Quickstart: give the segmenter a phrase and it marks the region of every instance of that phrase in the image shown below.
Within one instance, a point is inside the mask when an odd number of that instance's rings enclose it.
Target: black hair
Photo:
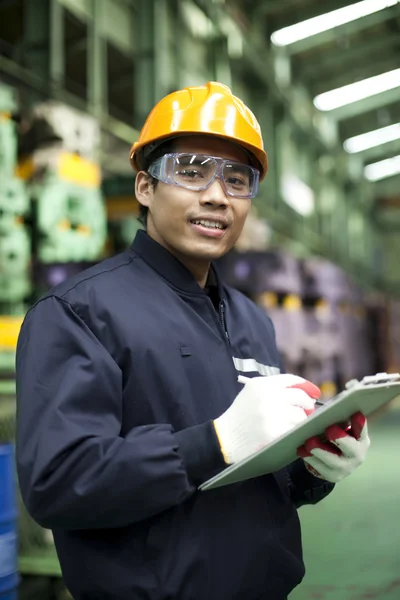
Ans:
[[[138,219],[139,223],[143,226],[144,229],[147,229],[147,223],[148,207],[141,204],[140,205]]]

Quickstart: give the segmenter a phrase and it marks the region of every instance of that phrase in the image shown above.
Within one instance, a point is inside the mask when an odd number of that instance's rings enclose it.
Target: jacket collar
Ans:
[[[129,249],[137,255],[162,277],[175,287],[185,292],[193,294],[201,295],[205,293],[196,281],[191,272],[176,258],[166,249],[153,239],[143,230],[139,230],[136,234],[134,241]],[[222,298],[224,294],[220,277],[214,263],[211,264],[212,271],[210,279],[212,283],[218,287],[219,297]]]

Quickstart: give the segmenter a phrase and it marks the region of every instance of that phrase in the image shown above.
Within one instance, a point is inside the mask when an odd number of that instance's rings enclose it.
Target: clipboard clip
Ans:
[[[370,376],[366,376],[360,381],[356,379],[353,379],[346,383],[345,388],[348,390],[353,388],[354,386],[359,385],[365,386],[372,385],[385,384],[392,383],[400,381],[400,373],[393,373],[389,374],[385,372],[381,372]]]

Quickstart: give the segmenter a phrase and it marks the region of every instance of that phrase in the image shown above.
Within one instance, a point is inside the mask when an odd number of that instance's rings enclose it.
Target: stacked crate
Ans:
[[[240,290],[267,311],[275,326],[277,344],[283,359],[285,370],[303,376],[317,384],[322,390],[323,399],[327,400],[343,389],[347,381],[370,374],[374,369],[372,357],[373,350],[368,332],[368,316],[362,292],[340,268],[326,260],[318,258],[300,260],[281,249],[271,249],[264,251],[251,251],[239,252],[235,250],[219,261],[222,274],[227,283]]]

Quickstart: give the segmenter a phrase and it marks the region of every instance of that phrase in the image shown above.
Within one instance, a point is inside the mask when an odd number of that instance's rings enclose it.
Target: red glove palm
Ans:
[[[304,460],[308,470],[317,477],[334,483],[339,482],[350,474],[364,462],[370,443],[366,417],[360,411],[352,416],[350,428],[345,429],[338,425],[333,425],[325,431],[326,441],[316,437],[311,438],[297,450],[297,454]]]

